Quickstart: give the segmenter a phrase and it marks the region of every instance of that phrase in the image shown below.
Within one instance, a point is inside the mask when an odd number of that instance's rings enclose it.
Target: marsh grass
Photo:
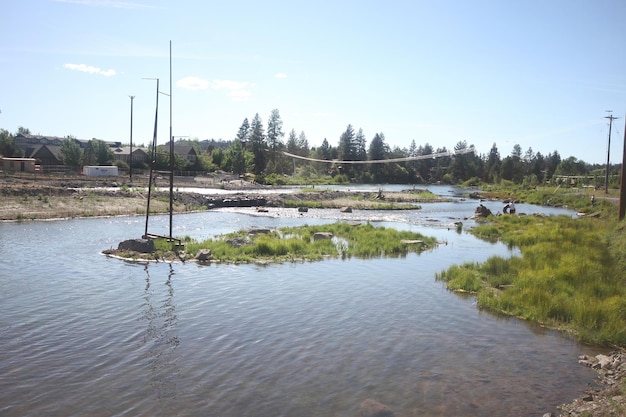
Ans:
[[[434,247],[437,243],[434,238],[424,236],[418,233],[374,226],[370,224],[335,223],[326,225],[307,226],[277,229],[265,234],[260,233],[250,234],[245,230],[219,236],[200,242],[185,237],[184,241],[187,257],[192,257],[202,249],[211,249],[212,260],[224,262],[274,262],[297,261],[314,261],[329,257],[337,257],[348,258],[352,257],[365,258],[390,256],[404,256],[411,252],[418,253]],[[314,235],[319,232],[331,233],[334,239],[315,239]],[[169,251],[169,247],[159,249]]]
[[[512,247],[520,248],[521,256],[508,259],[493,257],[481,264],[467,263],[437,274],[437,279],[445,281],[450,289],[476,293],[479,307],[538,322],[547,326],[567,330],[577,335],[581,340],[606,345],[626,345],[626,290],[624,278],[624,250],[626,243],[622,228],[615,228],[615,224],[594,219],[574,219],[564,216],[544,218],[509,216],[499,216],[487,224],[476,227],[471,232],[482,239],[499,240]]]

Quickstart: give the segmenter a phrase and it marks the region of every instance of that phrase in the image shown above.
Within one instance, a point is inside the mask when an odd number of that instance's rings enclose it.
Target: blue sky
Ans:
[[[0,127],[15,133],[20,125],[37,134],[130,142],[130,95],[134,95],[133,108],[133,142],[148,144],[152,138],[157,82],[143,78],[160,78],[160,91],[169,93],[169,46],[172,41],[173,135],[201,139],[233,139],[244,119],[259,114],[265,127],[272,109],[280,110],[286,140],[289,131],[304,132],[311,146],[318,146],[325,137],[334,147],[348,124],[362,129],[368,142],[381,131],[390,146],[409,147],[411,142],[450,148],[463,139],[484,155],[495,142],[503,158],[510,154],[515,144],[545,155],[556,150],[565,158],[571,156],[592,163],[606,163],[608,131],[607,109],[619,118],[612,126],[611,162],[621,162],[626,106],[626,0],[449,0],[409,1],[329,0],[305,1],[121,0],[5,0],[0,3]],[[167,142],[169,132],[169,97],[159,94],[159,143]]]

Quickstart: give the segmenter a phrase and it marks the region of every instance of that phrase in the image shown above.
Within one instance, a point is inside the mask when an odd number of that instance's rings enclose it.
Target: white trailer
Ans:
[[[118,166],[83,166],[83,175],[88,176],[118,176]]]

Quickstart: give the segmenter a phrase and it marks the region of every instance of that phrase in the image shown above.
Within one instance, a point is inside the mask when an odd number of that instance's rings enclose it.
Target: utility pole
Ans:
[[[133,101],[135,97],[136,96],[130,96],[131,102],[130,123],[130,147],[129,160],[130,182],[131,187],[132,185],[132,175],[133,167],[132,169],[133,161]]]
[[[608,145],[607,152],[607,160],[605,178],[605,193],[608,194],[609,180],[610,157],[611,134],[612,126],[612,121],[618,119],[618,118],[613,116],[611,110],[607,110],[607,114],[608,112],[610,114],[604,118],[609,119]]]
[[[619,219],[624,221],[624,214],[626,214],[626,127],[625,125],[624,134],[624,148],[622,158],[622,174],[620,183],[619,188]]]

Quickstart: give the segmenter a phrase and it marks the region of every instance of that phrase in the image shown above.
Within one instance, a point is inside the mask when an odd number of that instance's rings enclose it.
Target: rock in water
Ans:
[[[366,399],[361,403],[360,408],[360,415],[364,417],[394,417],[395,413],[391,409],[391,408],[373,399]]]
[[[212,257],[212,253],[210,249],[200,249],[196,255],[195,258],[198,262],[208,262],[210,261]]]
[[[131,239],[120,242],[118,246],[118,250],[128,250],[141,253],[152,253],[156,251],[154,241],[150,239]]]

